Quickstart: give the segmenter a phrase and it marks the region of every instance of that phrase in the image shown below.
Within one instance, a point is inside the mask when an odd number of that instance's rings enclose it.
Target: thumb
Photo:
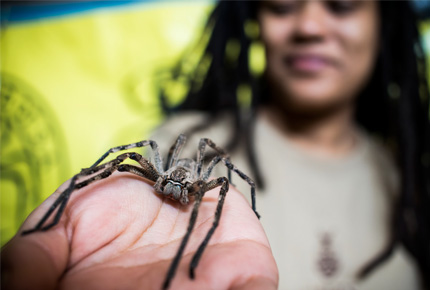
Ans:
[[[66,267],[68,258],[67,242],[58,237],[53,240],[48,240],[59,233],[53,233],[44,237],[43,235],[49,233],[35,233],[34,236],[16,236],[4,246],[1,252],[1,289],[55,289],[58,282]]]
[[[59,280],[66,268],[69,257],[69,245],[68,240],[64,226],[57,227],[45,232],[36,232],[23,236],[21,234],[23,228],[30,228],[44,213],[58,193],[52,195],[29,216],[22,226],[20,230],[1,250],[1,289],[55,289]]]

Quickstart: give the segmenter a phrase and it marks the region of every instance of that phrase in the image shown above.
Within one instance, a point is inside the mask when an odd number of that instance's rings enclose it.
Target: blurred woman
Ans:
[[[161,89],[160,94],[169,117],[152,138],[170,145],[179,132],[187,132],[195,140],[201,137],[209,137],[219,146],[228,148],[233,163],[253,177],[260,186],[257,205],[278,266],[280,279],[279,289],[416,289],[428,287],[430,242],[429,232],[430,152],[429,97],[423,55],[419,40],[414,16],[407,1],[269,1],[220,1],[208,20],[200,45],[205,48],[196,62],[197,49],[182,59],[172,73],[169,84],[177,82],[188,87],[185,100],[177,106],[169,105],[168,90]],[[265,70],[254,60],[259,57],[261,43],[264,47]],[[248,191],[247,184],[236,183],[243,194]],[[193,70],[189,68],[193,61],[197,63]],[[191,145],[189,155],[196,152]]]

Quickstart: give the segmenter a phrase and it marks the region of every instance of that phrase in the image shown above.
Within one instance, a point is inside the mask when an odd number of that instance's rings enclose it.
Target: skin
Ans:
[[[155,193],[151,185],[128,173],[114,173],[111,177],[91,185],[73,193],[59,224],[47,231],[21,236],[19,233],[34,226],[60,193],[65,189],[67,182],[35,210],[24,223],[18,233],[1,251],[2,289],[161,289],[168,269],[187,227],[192,207],[161,197]],[[203,255],[197,268],[195,281],[188,278],[188,268],[193,254],[211,226],[219,191],[217,189],[207,192],[203,200],[195,227],[170,289],[276,289],[278,278],[277,268],[262,226],[242,194],[231,187],[226,198],[220,223]]]
[[[268,118],[287,136],[302,147],[327,155],[341,155],[347,153],[354,147],[355,131],[353,118],[355,98],[366,83],[371,75],[379,47],[379,27],[378,6],[375,1],[356,1],[352,0],[330,1],[280,0],[282,1],[262,1],[258,16],[261,29],[261,37],[266,49],[266,78],[271,86],[274,98],[269,110]]]

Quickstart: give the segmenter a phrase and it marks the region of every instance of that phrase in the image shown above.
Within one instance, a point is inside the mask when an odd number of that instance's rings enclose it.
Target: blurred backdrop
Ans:
[[[10,239],[27,215],[62,183],[83,168],[89,166],[110,147],[134,142],[147,138],[152,129],[164,119],[157,92],[161,82],[172,98],[169,102],[176,103],[181,101],[185,89],[181,83],[169,83],[169,69],[181,56],[183,51],[196,46],[207,16],[213,5],[213,1],[166,1],[142,0],[138,1],[82,1],[66,2],[62,1],[2,2],[1,13],[1,139],[1,245]],[[426,52],[430,56],[430,38],[429,1],[416,1],[415,6],[421,17],[421,33]]]
[[[2,245],[12,236],[30,211],[49,195],[62,183],[82,168],[88,167],[110,147],[138,141],[147,137],[151,129],[163,119],[157,96],[157,85],[165,70],[179,58],[182,52],[199,34],[212,4],[207,1],[191,2],[169,1],[89,1],[85,2],[44,2],[2,3],[1,42],[1,241]],[[171,89],[180,90],[173,84]]]

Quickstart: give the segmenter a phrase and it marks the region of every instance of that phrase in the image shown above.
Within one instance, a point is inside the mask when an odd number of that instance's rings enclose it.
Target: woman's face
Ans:
[[[354,98],[369,78],[377,55],[379,34],[379,25],[378,6],[375,1],[366,1],[344,0],[335,1],[295,0],[267,0],[261,2],[258,15],[261,28],[261,36],[266,48],[266,77],[273,88],[277,98],[290,109],[308,112],[331,110],[351,103]]]

